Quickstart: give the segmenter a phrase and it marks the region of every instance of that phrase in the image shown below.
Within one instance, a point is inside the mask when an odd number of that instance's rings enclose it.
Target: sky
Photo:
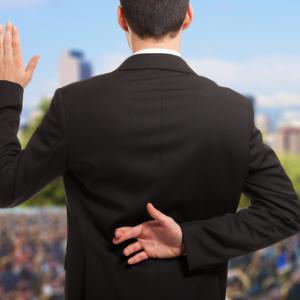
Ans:
[[[252,95],[256,98],[256,112],[267,112],[273,120],[285,117],[300,118],[300,41],[299,37],[300,23],[300,1],[295,0],[283,1],[264,1],[212,0],[202,1],[190,0],[194,10],[193,22],[190,27],[184,31],[181,50],[182,56],[198,74],[210,78],[220,85],[229,87],[241,93]],[[52,97],[58,85],[58,61],[62,52],[68,49],[77,49],[85,51],[86,59],[93,63],[94,75],[111,71],[131,54],[124,33],[116,22],[118,0],[89,0],[81,1],[63,0],[0,0],[0,23],[13,22],[20,30],[24,61],[25,66],[33,55],[38,53],[41,57],[31,83],[25,88],[23,110],[21,117],[25,118],[25,113],[34,109],[43,96]]]

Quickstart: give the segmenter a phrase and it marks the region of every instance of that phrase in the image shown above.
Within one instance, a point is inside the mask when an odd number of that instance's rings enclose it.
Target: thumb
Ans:
[[[169,216],[168,216],[164,214],[160,211],[154,207],[152,203],[148,202],[147,205],[147,210],[150,216],[156,220],[161,222],[165,222],[165,221],[169,220]]]
[[[36,68],[38,62],[40,58],[40,56],[38,55],[36,55],[32,57],[27,66],[25,71],[28,79],[31,80],[33,73]]]

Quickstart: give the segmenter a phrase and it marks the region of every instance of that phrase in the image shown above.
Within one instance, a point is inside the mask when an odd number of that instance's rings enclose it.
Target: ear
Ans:
[[[120,26],[124,31],[128,32],[128,26],[126,20],[124,16],[123,8],[119,5],[117,11],[118,22]]]
[[[187,29],[190,25],[192,21],[194,12],[193,8],[191,4],[192,3],[189,3],[185,19],[182,26],[182,30],[183,30]]]

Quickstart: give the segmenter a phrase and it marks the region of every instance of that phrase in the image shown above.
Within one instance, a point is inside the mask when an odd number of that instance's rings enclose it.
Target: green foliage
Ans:
[[[241,194],[239,206],[239,208],[245,208],[250,206],[250,200],[246,195],[242,194]]]
[[[276,152],[276,154],[282,165],[288,176],[291,180],[294,187],[299,197],[300,193],[300,155],[289,154],[281,152]],[[239,207],[242,208],[248,207],[250,204],[250,199],[243,194],[242,195],[240,199]]]
[[[278,157],[280,160],[292,182],[297,193],[299,197],[300,195],[300,155],[295,155],[283,153],[278,153]]]

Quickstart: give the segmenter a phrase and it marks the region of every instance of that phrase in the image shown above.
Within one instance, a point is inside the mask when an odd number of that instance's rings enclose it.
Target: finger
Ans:
[[[146,252],[145,251],[141,251],[143,252],[140,252],[134,256],[129,259],[128,262],[129,264],[133,264],[138,263],[149,258]]]
[[[147,205],[147,209],[151,217],[155,219],[156,220],[163,222],[164,222],[170,219],[170,217],[164,214],[160,211],[154,207],[152,203],[148,202]]]
[[[139,241],[137,241],[129,245],[123,250],[123,254],[127,256],[128,256],[133,253],[139,251],[143,248]]]
[[[142,229],[142,224],[140,224],[127,230],[123,232],[121,236],[117,239],[114,239],[114,243],[117,244],[122,242],[128,239],[132,238],[136,238],[141,235]]]
[[[8,61],[12,60],[13,59],[12,42],[12,26],[11,22],[8,22],[6,25],[6,30],[4,38],[4,58]]]
[[[21,48],[20,38],[19,33],[17,26],[13,26],[12,44],[13,50],[13,55],[16,62],[20,65],[24,64],[23,63]]]
[[[35,55],[37,56],[33,56],[27,66],[25,72],[26,70],[26,74],[27,78],[31,80],[33,73],[37,65],[38,61],[40,57],[41,56]]]
[[[4,25],[0,24],[0,59],[4,58],[3,57],[4,49],[3,50],[3,45],[4,33],[3,26]]]
[[[127,226],[123,226],[125,227],[120,227],[116,229],[115,228],[115,233],[114,233],[117,238],[121,236],[121,234],[125,231],[123,230],[127,230],[133,227]]]

